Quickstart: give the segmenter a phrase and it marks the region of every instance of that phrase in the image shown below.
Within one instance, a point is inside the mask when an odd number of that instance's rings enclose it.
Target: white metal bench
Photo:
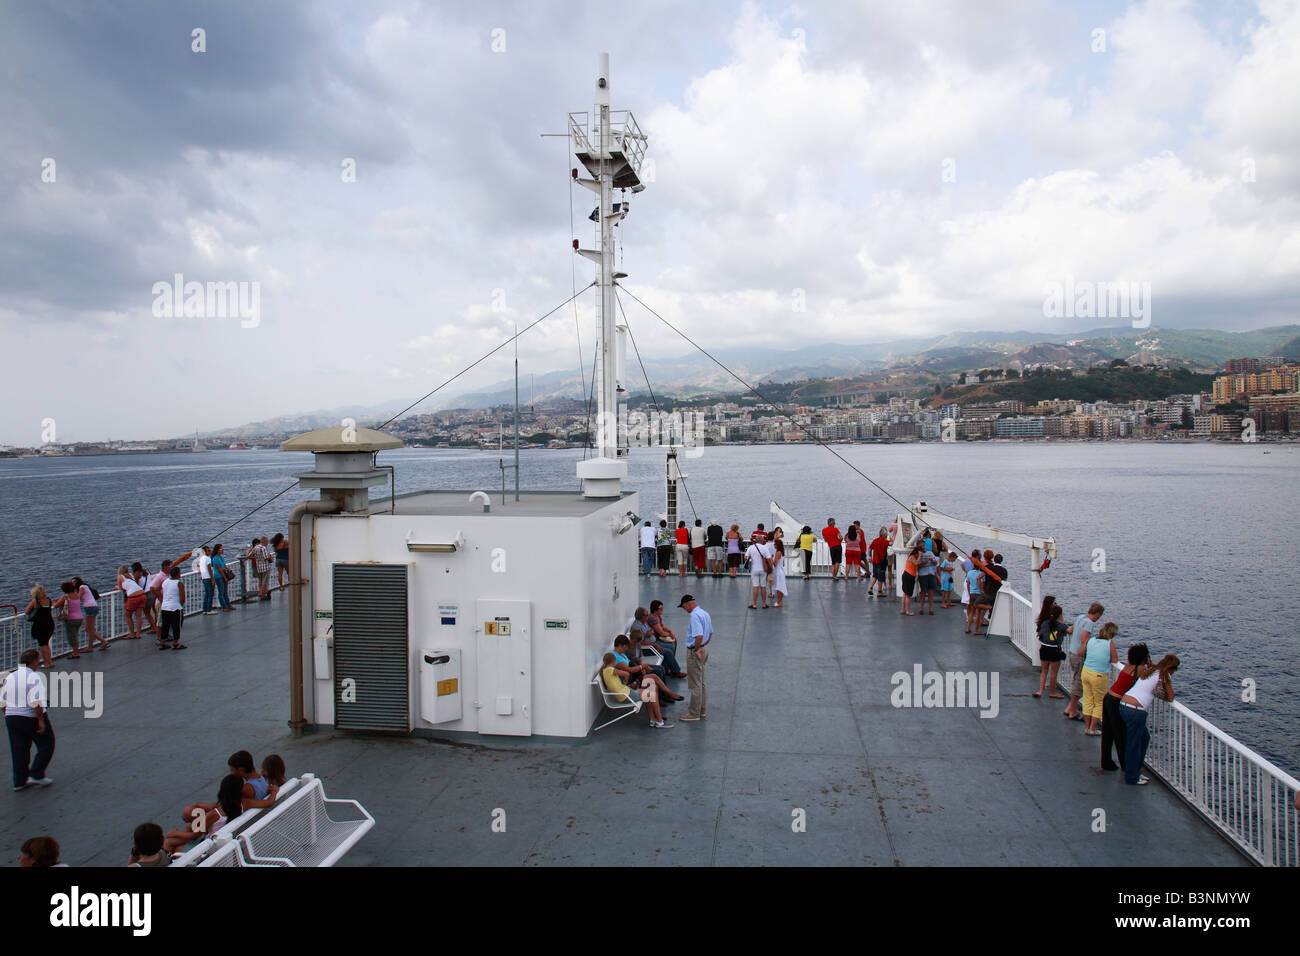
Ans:
[[[222,842],[218,839],[214,850],[200,862],[196,865],[200,867],[234,867],[238,868],[283,866],[293,866],[288,860],[273,862],[250,862],[246,857],[240,837],[233,837]]]
[[[626,712],[610,721],[593,728],[593,732],[604,728],[629,716],[639,713],[643,703],[636,691],[632,692],[630,701],[625,699],[625,695],[616,693],[607,688],[599,672],[592,679],[592,684],[597,687],[602,696],[604,707],[612,711],[625,710]]]
[[[260,815],[275,807],[257,808],[243,813],[238,817],[230,821],[217,833],[202,840],[173,860],[171,866],[193,866],[198,865],[217,850],[223,843],[227,842],[246,826],[250,824]],[[301,782],[299,778],[289,778],[279,790],[276,797],[277,805],[295,790]],[[229,866],[238,864],[227,862],[202,865]]]
[[[375,820],[358,801],[346,799],[330,799],[325,795],[321,781],[312,774],[303,774],[301,784],[287,800],[277,802],[268,812],[244,827],[236,836],[248,865],[267,865],[327,867],[334,865],[374,826]]]
[[[273,866],[332,866],[374,826],[374,818],[356,800],[327,799],[320,780],[308,772],[289,781],[280,789],[274,806],[249,811],[229,822],[218,832],[173,861],[172,866],[234,867]]]

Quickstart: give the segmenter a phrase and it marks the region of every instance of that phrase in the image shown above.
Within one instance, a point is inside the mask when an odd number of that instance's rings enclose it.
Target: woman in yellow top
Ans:
[[[805,570],[803,576],[805,580],[809,579],[810,575],[815,537],[810,526],[805,525],[802,529],[799,538],[799,547],[803,553]]]
[[[602,659],[601,677],[606,688],[620,698],[630,703],[636,699],[633,695],[637,693],[623,681],[631,677],[630,672],[616,664],[616,659],[614,653],[605,653]],[[647,711],[650,718],[650,727],[657,729],[666,729],[672,726],[664,721],[657,698],[657,693],[652,685],[650,699],[645,701]]]

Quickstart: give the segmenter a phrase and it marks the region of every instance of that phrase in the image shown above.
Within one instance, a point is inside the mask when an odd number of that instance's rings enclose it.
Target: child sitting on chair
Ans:
[[[164,839],[163,851],[169,855],[178,851],[194,840],[201,840],[215,833],[229,821],[242,814],[241,792],[245,785],[244,777],[233,773],[224,777],[219,788],[217,801],[212,803],[196,803],[185,808],[182,815],[187,825],[186,829],[169,831]]]

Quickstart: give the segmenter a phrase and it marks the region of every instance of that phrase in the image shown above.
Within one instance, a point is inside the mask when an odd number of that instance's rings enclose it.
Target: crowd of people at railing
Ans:
[[[1061,662],[1069,663],[1070,692],[1063,717],[1085,723],[1084,734],[1101,738],[1101,769],[1108,772],[1123,770],[1127,784],[1144,785],[1150,781],[1140,772],[1151,739],[1147,719],[1155,698],[1174,701],[1172,677],[1182,663],[1175,654],[1167,654],[1154,662],[1146,643],[1137,643],[1126,648],[1126,662],[1113,682],[1110,678],[1112,665],[1119,663],[1118,625],[1112,621],[1100,623],[1105,607],[1097,601],[1066,626],[1064,611],[1053,595],[1044,596],[1035,622],[1040,664],[1039,686],[1032,696],[1066,699],[1067,695],[1059,693],[1057,681]]]
[[[157,637],[158,649],[186,649],[180,638],[187,598],[181,566],[192,559],[202,591],[201,613],[208,615],[238,610],[230,597],[230,585],[237,577],[222,544],[199,547],[174,559],[163,559],[158,572],[152,574],[141,561],[117,567],[114,588],[123,593],[124,640],[140,639],[146,632]],[[58,597],[52,598],[46,588],[38,582],[29,591],[30,599],[23,611],[41,656],[38,668],[49,669],[55,665],[50,643],[56,632],[56,624],[61,624],[70,651],[68,659],[76,659],[97,649],[107,651],[110,647],[107,636],[99,631],[101,592],[78,575],[60,584]],[[289,566],[289,538],[278,533],[253,539],[239,559],[249,564],[259,600],[271,600],[271,590],[283,589]],[[271,583],[274,572],[277,584]],[[84,631],[85,647],[81,646]]]
[[[802,526],[794,541],[786,541],[784,528],[778,525],[769,532],[761,521],[747,536],[736,522],[725,528],[720,522],[696,519],[692,528],[682,519],[673,530],[664,519],[656,527],[648,520],[640,530],[641,574],[665,577],[676,570],[677,576],[718,577],[749,573],[752,591],[751,608],[782,607],[787,592],[787,572],[801,573],[804,580],[811,579],[816,543],[823,542],[829,551],[829,574],[832,581],[869,581],[867,596],[885,598],[893,591],[898,555],[890,546],[898,534],[898,523],[880,527],[875,537],[871,539],[858,519],[842,530],[832,516],[818,535],[809,525]],[[942,596],[942,609],[954,607],[955,581],[961,580],[962,604],[967,607],[966,631],[979,634],[998,589],[1008,576],[1000,554],[976,551],[959,559],[956,550],[946,550],[941,530],[926,528],[917,530],[907,542],[901,581],[902,595],[901,615],[933,614],[936,594]]]
[[[60,584],[58,597],[52,597],[40,582],[29,590],[30,599],[23,611],[36,647],[20,653],[17,668],[5,677],[0,689],[13,765],[13,789],[18,792],[31,786],[46,787],[54,782],[46,771],[54,753],[55,735],[49,718],[45,684],[35,672],[55,667],[51,642],[60,623],[69,648],[68,659],[110,649],[109,639],[118,635],[100,631],[101,592],[77,574]],[[201,547],[161,563],[159,572],[151,573],[142,562],[118,566],[114,588],[122,592],[123,640],[139,639],[146,633],[156,635],[159,650],[186,649],[180,638],[187,597],[181,567],[192,559],[203,593],[201,614],[236,610],[227,588],[236,577],[221,544]],[[284,587],[289,561],[289,540],[279,532],[272,537],[254,538],[241,558],[249,564],[259,600],[271,601],[271,590]],[[276,755],[267,758],[258,774],[243,751],[231,758],[231,774],[242,774],[241,809],[269,805],[263,782],[271,781],[270,801],[274,801],[274,788],[283,782],[283,761]],[[150,822],[136,829],[137,846],[141,851],[137,866],[166,866],[170,859],[166,851],[192,840],[193,832],[174,830],[167,834]],[[59,844],[52,837],[38,836],[23,842],[19,859],[22,866],[59,866]],[[206,833],[213,833],[240,809],[219,795],[217,804],[195,804],[204,808]],[[279,572],[276,586],[271,585],[273,572]],[[198,819],[187,814],[187,824]]]

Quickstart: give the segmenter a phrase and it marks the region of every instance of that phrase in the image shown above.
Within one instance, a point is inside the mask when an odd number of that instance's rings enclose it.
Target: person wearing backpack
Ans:
[[[1067,629],[1062,620],[1063,610],[1060,605],[1053,602],[1049,609],[1045,600],[1037,629],[1039,642],[1040,672],[1040,687],[1032,696],[1041,699],[1045,687],[1051,688],[1050,698],[1064,699],[1064,695],[1057,690],[1057,677],[1060,664],[1066,658],[1062,646],[1067,635]]]

